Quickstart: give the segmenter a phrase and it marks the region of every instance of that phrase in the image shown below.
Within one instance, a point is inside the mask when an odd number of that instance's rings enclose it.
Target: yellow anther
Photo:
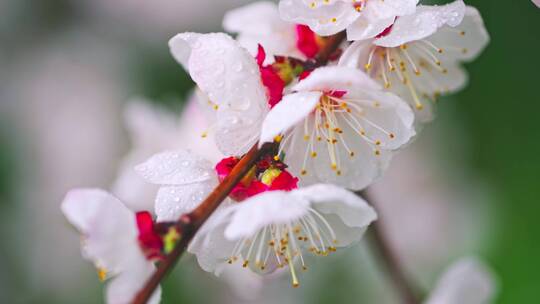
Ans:
[[[278,135],[274,137],[274,140],[276,143],[280,143],[282,141],[283,137],[282,135]]]
[[[97,269],[98,277],[101,282],[105,281],[107,277],[107,270],[105,268],[99,267]]]

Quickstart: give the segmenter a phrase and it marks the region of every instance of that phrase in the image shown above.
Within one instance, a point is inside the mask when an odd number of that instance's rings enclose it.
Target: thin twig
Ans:
[[[415,289],[405,274],[398,257],[388,240],[388,239],[379,214],[379,219],[370,225],[371,238],[374,248],[378,254],[379,260],[383,261],[388,272],[389,276],[399,293],[403,304],[417,304],[421,303]],[[367,190],[356,193],[366,200],[375,208],[377,207],[372,196],[370,196]]]

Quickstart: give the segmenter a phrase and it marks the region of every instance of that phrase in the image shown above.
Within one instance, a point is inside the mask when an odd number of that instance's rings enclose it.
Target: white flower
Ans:
[[[407,104],[395,95],[380,91],[380,86],[364,73],[356,69],[335,66],[319,68],[292,88],[295,93],[285,96],[281,102],[270,111],[263,124],[260,144],[282,138],[280,152],[283,152],[293,174],[302,174],[301,183],[312,184],[319,181],[335,183],[346,188],[357,190],[364,188],[380,175],[387,166],[390,156],[390,151],[398,148],[408,142],[415,133],[413,124],[414,114]]]
[[[393,25],[385,30],[379,37],[372,40],[354,42],[345,52],[340,60],[340,65],[365,69],[372,78],[376,79],[389,90],[404,98],[416,109],[420,121],[426,121],[432,119],[431,102],[436,100],[440,94],[456,91],[464,87],[467,81],[467,75],[461,67],[460,62],[474,60],[485,47],[489,40],[489,36],[484,26],[481,16],[474,7],[466,7],[462,0],[458,0],[453,3],[441,6],[418,6],[416,13],[398,18]]]
[[[316,0],[281,0],[279,7],[282,18],[291,22],[308,25],[313,31],[322,36],[326,36],[335,34],[346,29],[349,40],[359,40],[373,38],[394,22],[396,17],[414,13],[418,0]]]
[[[540,7],[540,0],[532,0],[532,1],[536,6]]]
[[[294,286],[299,286],[294,262],[299,262],[305,270],[305,259],[306,251],[325,256],[339,248],[349,246],[360,239],[370,223],[376,219],[376,213],[366,202],[353,193],[333,185],[319,184],[305,188],[289,191],[271,191],[262,193],[237,204],[225,207],[216,212],[204,226],[190,246],[189,250],[196,254],[200,265],[204,270],[218,274],[229,264],[237,262],[256,272],[265,273],[288,265],[292,276]]]
[[[145,282],[155,271],[155,267],[152,261],[148,260],[139,243],[138,238],[139,234],[138,229],[136,215],[117,199],[104,191],[95,189],[77,189],[68,193],[62,204],[62,210],[67,219],[83,234],[82,243],[82,253],[85,258],[93,262],[98,269],[102,280],[106,277],[113,277],[106,290],[106,298],[108,304],[129,304],[136,294],[143,286]],[[161,291],[158,287],[148,303],[159,303],[161,296]]]
[[[280,18],[279,12],[276,4],[272,2],[260,1],[229,11],[225,16],[223,22],[224,29],[229,32],[238,33],[237,41],[250,52],[253,56],[257,54],[259,43],[263,46],[268,55],[266,59],[268,63],[272,61],[274,55],[290,56],[305,60],[305,55],[300,52],[297,46],[298,41],[295,24],[285,21]]]
[[[222,157],[210,138],[205,139],[201,137],[208,126],[208,117],[203,113],[196,94],[192,95],[188,100],[184,110],[178,117],[172,113],[151,105],[148,101],[140,100],[134,100],[129,103],[124,114],[124,119],[131,141],[132,149],[124,159],[119,169],[117,177],[113,185],[113,193],[117,196],[133,211],[153,210],[157,187],[148,183],[135,172],[134,167],[154,154],[169,149],[189,149],[195,151],[208,159],[216,161]]]
[[[465,258],[460,260],[450,267],[443,275],[432,293],[425,303],[428,304],[487,304],[494,300],[496,292],[496,281],[491,271],[480,261],[474,258]]]
[[[171,52],[177,61],[182,64],[202,91],[206,94],[216,110],[216,120],[213,128],[217,146],[224,155],[240,155],[248,151],[257,141],[263,118],[268,111],[267,92],[262,82],[259,67],[252,56],[228,35],[220,33],[205,34],[187,33],[181,33],[172,38],[169,42]]]
[[[135,169],[146,181],[152,184],[160,186],[155,202],[155,211],[157,218],[157,222],[170,221],[177,221],[181,215],[189,212],[196,208],[218,184],[218,178],[211,163],[189,151],[183,150],[167,151],[155,155],[142,164],[138,165]]]

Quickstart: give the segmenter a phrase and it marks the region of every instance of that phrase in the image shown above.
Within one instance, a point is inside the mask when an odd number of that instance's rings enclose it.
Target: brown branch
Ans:
[[[195,210],[188,214],[182,216],[176,224],[180,233],[181,238],[173,251],[158,266],[157,270],[138,293],[132,302],[134,304],[145,304],[151,296],[162,280],[172,269],[185,251],[190,242],[197,232],[211,215],[227,197],[233,189],[248,172],[253,165],[266,153],[274,149],[275,144],[266,144],[259,150],[256,145],[244,156],[231,172]],[[327,38],[327,42],[315,60],[314,67],[326,65],[330,57],[339,47],[346,37],[344,32],[343,32]]]
[[[419,304],[421,302],[414,288],[404,272],[397,255],[389,243],[381,220],[380,215],[378,220],[371,224],[370,229],[372,242],[380,260],[384,263],[390,278],[401,296],[403,304]],[[367,190],[356,193],[365,199],[374,207],[376,207],[373,199],[369,194]]]

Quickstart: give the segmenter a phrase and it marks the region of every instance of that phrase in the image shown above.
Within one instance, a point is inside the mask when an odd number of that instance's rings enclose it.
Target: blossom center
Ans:
[[[231,254],[228,263],[231,264],[241,260],[244,268],[249,268],[256,272],[262,272],[274,270],[272,268],[282,268],[288,266],[291,273],[293,287],[298,287],[299,283],[294,264],[295,259],[300,261],[302,270],[307,270],[303,251],[307,250],[315,255],[326,256],[338,249],[335,246],[339,243],[337,236],[328,219],[322,214],[313,208],[309,208],[305,215],[299,218],[284,224],[271,224],[259,230],[254,236],[238,241]]]
[[[303,132],[303,138],[306,145],[300,175],[308,175],[307,166],[310,161],[318,161],[320,149],[324,149],[330,161],[330,168],[338,176],[342,176],[342,163],[347,162],[343,155],[349,158],[357,157],[353,144],[358,145],[357,140],[365,141],[376,156],[380,156],[383,136],[389,139],[394,139],[396,135],[368,117],[366,109],[380,107],[380,102],[366,98],[350,98],[347,91],[326,91],[321,97],[313,112],[304,119],[304,124],[286,134],[280,146],[278,154],[292,147],[293,138],[297,132]]]
[[[298,179],[292,175],[286,170],[287,166],[276,157],[268,155],[259,161],[252,167],[247,175],[243,178],[241,182],[234,187],[230,195],[233,200],[240,202],[258,194],[268,191],[290,191],[297,188]],[[227,176],[228,176],[234,167],[240,160],[238,157],[231,157],[221,160],[216,166],[216,171],[221,182]]]

